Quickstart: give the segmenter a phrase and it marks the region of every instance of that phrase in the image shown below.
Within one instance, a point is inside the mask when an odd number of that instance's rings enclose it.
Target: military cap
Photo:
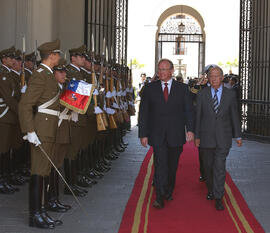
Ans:
[[[35,60],[35,53],[33,52],[29,54],[26,54],[25,57],[25,61],[30,61],[34,62]]]
[[[52,42],[47,42],[43,44],[38,47],[39,52],[44,55],[47,54],[55,53],[59,53],[61,52],[60,47],[60,40],[58,39]]]
[[[91,62],[93,61],[94,53],[90,51],[86,51],[84,54],[84,55],[86,59],[87,60]]]
[[[81,46],[77,48],[74,48],[69,50],[70,56],[74,55],[73,56],[79,55],[80,56],[81,56],[85,54],[86,50],[86,46],[84,45]]]
[[[15,51],[14,58],[17,60],[22,60],[22,54],[21,49],[20,51],[19,49]]]
[[[53,68],[55,72],[56,71],[66,71],[66,63],[67,63],[65,59],[63,58],[62,57],[59,61],[59,64]]]
[[[16,50],[14,46],[11,47],[7,49],[3,49],[5,50],[0,51],[0,58],[9,57],[14,57],[15,53]]]
[[[95,55],[94,59],[95,57],[94,62],[94,64],[99,65],[101,64],[101,56],[99,55]]]

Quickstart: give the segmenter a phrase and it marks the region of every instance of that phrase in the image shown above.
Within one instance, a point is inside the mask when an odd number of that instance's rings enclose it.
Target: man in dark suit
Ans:
[[[156,208],[164,208],[164,199],[172,200],[172,194],[174,189],[179,157],[181,153],[186,140],[190,141],[194,139],[193,130],[193,119],[192,102],[187,85],[176,81],[171,78],[174,71],[173,63],[167,59],[161,59],[158,64],[158,72],[159,80],[151,82],[145,86],[141,100],[139,116],[139,135],[142,145],[146,147],[148,144],[153,146],[154,154],[155,179],[156,199],[153,205]],[[185,126],[187,132],[185,135]]]
[[[203,160],[208,191],[207,198],[209,200],[216,199],[216,210],[224,210],[224,207],[222,203],[222,199],[224,195],[224,188],[226,172],[226,159],[229,153],[232,143],[232,138],[235,137],[239,147],[242,143],[239,117],[237,107],[237,101],[234,92],[228,89],[222,85],[223,76],[223,72],[221,68],[217,66],[213,66],[209,71],[207,75],[211,86],[203,89],[197,96],[195,132],[195,145],[201,148],[204,158]]]

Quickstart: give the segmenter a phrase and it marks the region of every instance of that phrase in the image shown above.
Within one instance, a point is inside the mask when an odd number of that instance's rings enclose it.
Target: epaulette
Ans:
[[[44,69],[43,68],[39,68],[38,70],[37,68],[37,72],[41,73]]]

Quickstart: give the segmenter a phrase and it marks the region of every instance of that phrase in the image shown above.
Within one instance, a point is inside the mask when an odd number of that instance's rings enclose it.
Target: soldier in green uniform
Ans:
[[[110,137],[110,130],[108,125],[107,130],[98,132],[95,147],[95,159],[94,164],[95,162],[94,172],[99,176],[104,176],[104,172],[108,172],[109,168],[110,167],[104,166],[104,161],[105,155],[107,159],[114,160],[118,158],[118,154],[112,154],[111,147],[108,145]],[[105,95],[106,97],[106,77],[107,73],[106,71],[104,58],[102,58],[98,55],[95,55],[94,60],[94,68],[99,88],[98,89],[98,104],[101,109],[102,109],[107,120],[108,122],[108,118],[106,110],[107,108]],[[108,65],[110,64],[105,64]]]
[[[96,116],[94,112],[94,106],[95,105],[91,104],[87,112],[88,122],[88,128],[87,133],[88,131],[87,142],[88,148],[84,152],[84,160],[86,161],[87,167],[85,167],[86,176],[91,179],[92,178],[98,178],[96,173],[94,175],[93,169],[95,166],[95,159],[94,146],[96,143],[98,131],[97,133],[97,123]],[[82,67],[82,71],[83,75],[84,76],[86,81],[92,84],[96,87],[97,83],[95,76],[92,75],[92,65],[93,61],[91,52],[87,52],[85,55],[86,59],[85,60],[84,67]],[[99,92],[95,89],[94,93],[95,95]],[[95,179],[92,183],[96,183]]]
[[[68,151],[69,146],[71,141],[70,136],[70,130],[71,110],[67,109],[62,105],[60,105],[60,110],[61,112],[59,116],[58,126],[56,136],[56,143],[54,149],[54,162],[55,166],[59,169],[62,167],[64,159]],[[58,212],[65,212],[72,208],[70,207],[72,206],[63,204],[59,200],[59,176],[57,172],[53,166],[52,168],[49,180],[48,198],[46,205],[47,209],[51,211]],[[62,93],[65,89],[66,75],[66,59],[61,58],[58,65],[54,67],[53,71]]]
[[[10,152],[14,144],[14,132],[16,131],[18,124],[18,103],[20,96],[20,87],[12,76],[11,73],[11,69],[15,61],[15,49],[13,45],[11,48],[0,51],[0,58],[2,64],[0,68],[0,129],[1,133],[6,136],[1,138],[0,143],[0,193],[10,194],[20,190],[11,184],[10,169]]]
[[[33,74],[28,84],[25,94],[23,95],[19,104],[19,117],[21,128],[23,133],[27,133],[24,139],[29,141],[31,146],[31,173],[29,187],[29,226],[41,228],[52,228],[63,223],[59,220],[53,220],[48,214],[41,199],[46,200],[46,194],[45,189],[47,188],[49,175],[51,170],[51,165],[49,161],[42,151],[41,148],[54,160],[53,155],[54,146],[56,141],[56,136],[60,111],[59,97],[60,89],[52,70],[54,66],[58,65],[60,57],[60,41],[56,39],[56,41],[44,43],[38,48],[41,58],[41,63],[37,69]],[[33,107],[36,107],[37,111],[34,115],[33,111]]]
[[[26,84],[28,83],[30,78],[32,75],[34,69],[35,63],[36,62],[35,59],[36,59],[35,54],[33,51],[32,53],[28,54],[25,55],[25,62],[24,60],[25,66],[25,78]]]
[[[16,185],[21,185],[25,184],[26,180],[19,174],[19,171],[22,166],[23,161],[22,159],[23,149],[22,145],[23,145],[22,135],[20,127],[19,120],[18,120],[15,128],[13,134],[12,149],[10,152],[10,157],[9,168],[10,178],[11,184]],[[18,104],[21,97],[21,93],[25,93],[26,87],[27,86],[21,87],[21,81],[22,59],[22,53],[20,50],[16,50],[15,53],[13,65],[11,69],[10,75],[13,79],[16,87],[16,97]]]
[[[14,62],[15,52],[16,50],[14,46],[11,47],[7,49],[3,49],[5,50],[0,51],[0,58],[1,60],[0,73],[2,73],[6,74],[10,72],[11,67],[12,67]]]
[[[71,124],[71,144],[68,153],[67,159],[65,159],[65,172],[66,178],[70,185],[76,195],[81,197],[85,196],[88,191],[80,187],[89,187],[92,185],[90,180],[87,180],[86,177],[78,173],[77,167],[81,168],[80,167],[81,161],[81,150],[86,148],[85,141],[81,139],[87,136],[87,115],[78,114],[78,119],[76,122],[72,121]],[[70,63],[67,67],[67,76],[68,80],[83,80],[83,76],[80,68],[84,66],[85,58],[84,54],[86,50],[86,46],[82,45],[81,47],[75,48],[69,50],[70,56]],[[71,194],[69,190],[65,187],[65,194]]]

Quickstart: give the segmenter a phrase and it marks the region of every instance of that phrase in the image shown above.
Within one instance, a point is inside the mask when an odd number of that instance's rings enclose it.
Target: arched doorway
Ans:
[[[157,25],[158,27],[156,37],[156,65],[158,60],[165,57],[171,59],[175,65],[176,75],[180,75],[184,78],[188,77],[198,77],[202,72],[205,65],[205,41],[204,22],[200,14],[194,9],[188,6],[178,5],[170,8],[163,12],[159,18]]]

